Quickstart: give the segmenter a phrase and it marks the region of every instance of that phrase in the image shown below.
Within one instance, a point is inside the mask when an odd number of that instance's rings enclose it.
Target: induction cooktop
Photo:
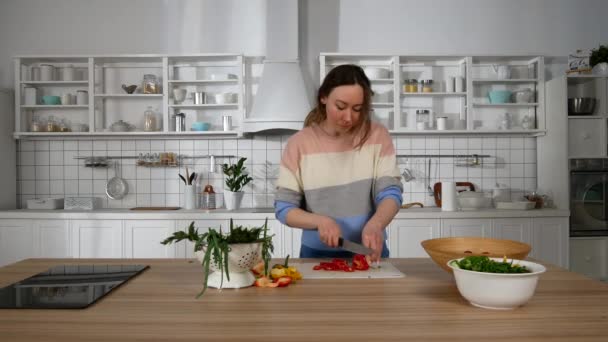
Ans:
[[[9,309],[23,308],[28,309],[79,309],[87,307],[150,267],[146,265],[60,265],[8,286],[0,289],[0,308]]]

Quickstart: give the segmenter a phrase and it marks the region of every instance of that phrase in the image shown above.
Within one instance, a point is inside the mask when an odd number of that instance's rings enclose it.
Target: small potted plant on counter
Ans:
[[[589,61],[590,65],[593,69],[592,70],[593,74],[602,75],[608,75],[608,46],[601,45],[596,49],[592,49],[591,52]]]
[[[252,286],[256,278],[250,270],[262,260],[264,264],[264,274],[268,274],[268,266],[274,247],[272,241],[272,235],[268,235],[267,218],[263,226],[248,228],[241,226],[235,226],[230,218],[230,226],[228,234],[223,234],[220,226],[219,230],[210,227],[208,231],[202,234],[198,234],[198,229],[194,227],[194,221],[189,226],[187,231],[178,231],[160,243],[164,245],[185,240],[193,242],[195,254],[202,266],[204,274],[203,288],[196,298],[200,297],[208,287],[219,288],[239,288]]]
[[[228,188],[229,189],[224,191],[224,198],[226,209],[231,210],[239,209],[244,195],[243,187],[254,179],[247,174],[244,164],[247,158],[240,158],[236,164],[223,164],[222,169],[225,176],[225,183]]]

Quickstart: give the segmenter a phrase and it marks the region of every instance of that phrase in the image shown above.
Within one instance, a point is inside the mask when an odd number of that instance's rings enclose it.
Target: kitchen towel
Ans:
[[[456,184],[453,182],[441,182],[441,205],[442,211],[457,211],[456,200]]]

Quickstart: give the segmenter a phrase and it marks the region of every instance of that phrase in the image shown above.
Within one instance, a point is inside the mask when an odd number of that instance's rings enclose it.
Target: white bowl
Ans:
[[[235,93],[218,93],[213,96],[215,104],[230,104],[237,103],[237,94]]]
[[[527,261],[510,259],[506,261],[524,266],[532,272],[530,273],[507,274],[479,272],[461,269],[450,264],[454,260],[462,260],[463,258],[450,260],[447,264],[453,271],[457,287],[461,295],[473,305],[479,307],[489,309],[503,310],[514,309],[527,303],[534,294],[540,274],[544,273],[546,269],[543,265]],[[502,262],[503,258],[489,258],[495,261]]]
[[[365,67],[364,70],[365,75],[370,79],[385,79],[389,78],[389,69],[387,68],[375,67]]]

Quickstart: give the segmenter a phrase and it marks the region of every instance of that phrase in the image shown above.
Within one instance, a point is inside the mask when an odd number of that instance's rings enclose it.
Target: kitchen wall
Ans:
[[[264,135],[243,139],[209,140],[76,140],[22,141],[19,145],[18,172],[19,202],[23,208],[27,199],[42,197],[91,196],[103,198],[104,207],[117,208],[127,208],[137,206],[183,206],[183,184],[176,174],[184,172],[184,168],[150,168],[137,166],[134,159],[119,160],[121,166],[118,173],[129,183],[129,194],[123,200],[109,200],[105,194],[105,186],[108,179],[114,176],[113,168],[92,168],[83,166],[85,161],[74,159],[79,156],[137,156],[142,153],[174,152],[190,156],[213,154],[218,155],[234,155],[247,158],[246,166],[255,179],[246,189],[243,207],[272,207],[274,199],[274,185],[278,176],[278,168],[282,152],[289,135]],[[470,181],[476,185],[477,190],[489,191],[498,185],[512,189],[512,199],[521,198],[522,194],[536,189],[536,139],[516,136],[484,137],[418,137],[394,137],[394,143],[399,155],[440,155],[483,154],[492,156],[477,166],[461,166],[471,160],[447,158],[431,158],[431,173],[428,172],[428,158],[399,158],[400,171],[406,167],[413,171],[415,179],[405,184],[404,202],[421,202],[431,207],[435,204],[427,191],[427,185],[440,181]],[[211,184],[219,195],[218,203],[222,203],[223,177],[218,166],[217,173],[209,173],[209,159],[196,159],[187,161],[189,168],[201,174],[200,187]]]
[[[308,86],[313,90],[319,82],[318,54],[322,52],[425,54],[538,54],[563,57],[577,48],[590,48],[608,42],[604,16],[608,11],[608,2],[600,0],[463,0],[459,1],[445,0],[334,0],[326,1],[300,0],[300,34],[299,47]],[[3,0],[0,4],[0,86],[11,87],[13,80],[12,56],[23,54],[83,54],[241,52],[249,56],[260,56],[266,53],[265,28],[266,1],[210,0],[104,0]],[[19,142],[18,151],[18,203],[33,197],[94,194],[103,197],[103,184],[114,173],[110,170],[92,170],[79,165],[72,157],[82,154],[134,154],[146,151],[167,151],[203,154],[209,151],[248,156],[255,180],[245,201],[245,206],[265,207],[271,205],[273,182],[276,177],[276,167],[287,136],[259,135],[254,137],[236,140],[158,140],[82,141],[64,140]],[[488,189],[499,183],[514,189],[513,198],[536,187],[535,138],[501,137],[395,137],[395,144],[401,154],[486,153],[492,155],[482,167],[462,167],[448,158],[432,164],[432,182],[438,179],[470,180],[482,189]],[[129,207],[137,205],[178,205],[180,188],[175,169],[143,169],[124,160],[123,175],[130,180],[131,194],[122,201],[105,201],[107,207]],[[408,166],[415,170],[416,181],[406,184],[405,200],[431,203],[425,191],[423,160],[402,160],[401,168]],[[222,190],[221,175],[204,175],[205,180]],[[207,169],[202,158],[195,167],[197,171]],[[555,66],[546,79],[562,73]]]

